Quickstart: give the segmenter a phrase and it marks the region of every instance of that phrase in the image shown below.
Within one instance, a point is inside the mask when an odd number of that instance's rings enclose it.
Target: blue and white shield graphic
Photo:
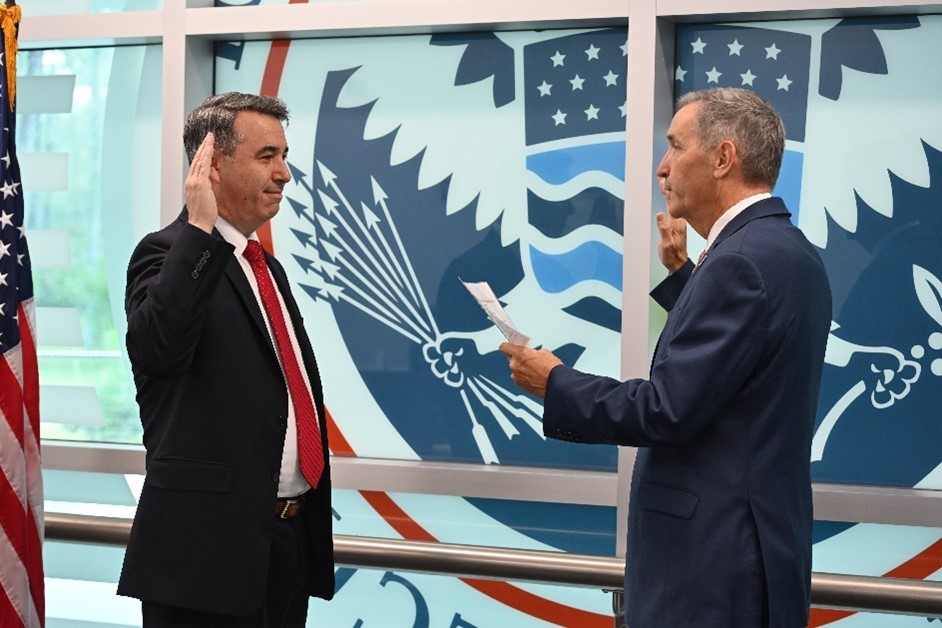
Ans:
[[[350,452],[369,457],[615,469],[615,448],[572,445],[543,439],[540,402],[514,388],[497,345],[503,340],[458,281],[488,281],[520,330],[581,370],[617,376],[619,365],[624,170],[626,30],[604,29],[294,41],[278,73],[278,95],[295,111],[288,132],[293,180],[285,190],[289,200],[272,226],[278,256],[285,262],[321,364],[330,412]],[[752,87],[782,111],[787,130],[786,156],[777,189],[827,265],[835,301],[811,459],[816,481],[942,489],[942,423],[937,402],[942,396],[942,259],[942,126],[936,109],[942,97],[942,19],[920,17],[677,26],[675,94],[715,85]],[[894,569],[924,579],[938,570],[939,531],[823,523],[816,527],[815,570],[839,572],[851,546],[892,533],[886,550],[860,559],[853,569],[876,576]],[[495,527],[492,543],[612,553],[612,537],[551,538],[530,526],[532,504],[511,505],[455,498],[455,509]],[[217,90],[253,91],[271,71],[268,42],[238,42],[218,45]],[[455,625],[477,625],[472,613],[426,609],[432,624],[445,615]],[[606,614],[595,601],[573,600],[590,625]],[[339,516],[369,508],[362,497],[338,497]],[[422,592],[422,587],[384,578],[383,589]],[[610,508],[587,516],[596,523],[613,528]],[[415,503],[414,521],[422,521],[436,507]]]

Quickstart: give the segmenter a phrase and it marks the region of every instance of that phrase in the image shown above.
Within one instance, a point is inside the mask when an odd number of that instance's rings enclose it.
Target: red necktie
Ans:
[[[243,254],[250,263],[257,282],[261,297],[274,333],[288,387],[294,407],[297,425],[298,445],[301,472],[312,487],[316,488],[324,467],[324,460],[316,410],[303,378],[297,357],[292,345],[281,307],[267,265],[262,247],[258,241],[250,240]]]

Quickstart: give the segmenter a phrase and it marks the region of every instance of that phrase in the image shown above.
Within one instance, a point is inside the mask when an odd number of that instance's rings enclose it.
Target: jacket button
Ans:
[[[278,482],[280,478],[280,472],[274,472],[271,477],[273,482]]]

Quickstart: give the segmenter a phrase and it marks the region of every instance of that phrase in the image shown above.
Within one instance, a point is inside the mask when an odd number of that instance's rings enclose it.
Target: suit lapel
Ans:
[[[268,340],[267,345],[277,363],[277,355],[267,326],[255,295],[238,260],[233,256],[228,260],[225,272],[226,276],[260,334]]]

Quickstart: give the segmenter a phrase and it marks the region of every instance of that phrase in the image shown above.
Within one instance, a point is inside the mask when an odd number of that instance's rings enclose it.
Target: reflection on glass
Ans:
[[[123,276],[133,244],[142,232],[157,228],[159,190],[160,49],[157,45],[114,48],[20,51],[19,64],[17,141],[22,170],[26,221],[34,263],[43,438],[139,443],[141,431],[130,373],[124,353]]]

